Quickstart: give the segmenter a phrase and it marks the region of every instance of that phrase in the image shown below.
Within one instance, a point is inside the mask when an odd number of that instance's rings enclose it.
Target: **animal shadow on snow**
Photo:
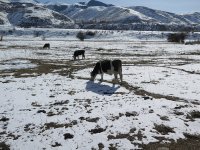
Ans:
[[[96,83],[92,81],[88,81],[86,84],[86,89],[87,91],[91,91],[100,95],[110,95],[110,96],[114,94],[116,93],[114,92],[118,91],[116,90],[120,88],[120,86],[116,86],[114,83],[113,86],[106,85],[100,84],[103,82],[100,82]]]

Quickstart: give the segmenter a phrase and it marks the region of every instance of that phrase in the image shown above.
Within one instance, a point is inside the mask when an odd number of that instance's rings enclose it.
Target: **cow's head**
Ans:
[[[97,75],[93,70],[90,74],[91,75],[91,79],[89,80],[93,81],[94,81],[94,80]]]
[[[76,60],[76,58],[73,54],[72,58],[75,60]]]

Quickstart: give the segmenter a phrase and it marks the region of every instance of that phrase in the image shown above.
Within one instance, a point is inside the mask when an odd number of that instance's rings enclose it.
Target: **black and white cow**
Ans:
[[[97,75],[97,74],[101,74],[101,81],[103,81],[103,74],[105,73],[110,75],[114,74],[115,79],[117,80],[117,75],[119,74],[121,82],[122,82],[122,61],[120,60],[105,60],[97,62],[92,72],[91,73],[91,80],[94,81],[94,80]]]
[[[50,49],[50,44],[49,43],[45,43],[43,47],[43,49],[47,49],[46,48]]]
[[[73,57],[75,61],[77,56],[79,60],[79,55],[82,55],[82,59],[85,59],[85,50],[77,50],[76,52],[75,50]]]

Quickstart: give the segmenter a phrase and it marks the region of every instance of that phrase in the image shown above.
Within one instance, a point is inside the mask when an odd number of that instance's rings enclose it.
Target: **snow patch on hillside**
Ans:
[[[8,0],[12,3],[17,3],[15,2],[20,3],[28,3],[37,4],[39,3],[35,0]]]

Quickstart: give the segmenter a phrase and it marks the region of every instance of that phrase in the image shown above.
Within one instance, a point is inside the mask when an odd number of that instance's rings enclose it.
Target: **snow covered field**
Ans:
[[[97,37],[87,39],[83,42],[76,40],[75,35],[79,30],[64,30],[61,32],[56,31],[47,32],[44,41],[41,36],[35,37],[28,31],[26,36],[23,35],[19,36],[20,30],[15,34],[9,36],[5,36],[0,43],[0,117],[0,148],[21,149],[19,150],[33,149],[79,149],[83,150],[90,149],[156,149],[160,147],[171,148],[199,149],[200,131],[200,46],[168,43],[160,32],[103,31],[98,31]],[[99,82],[100,74],[94,82],[90,82],[90,74],[96,62],[103,59],[122,59],[123,65],[123,83],[120,84],[112,82],[113,76],[104,75],[104,82]],[[72,61],[72,55],[75,50],[86,50],[86,59],[82,60]],[[51,49],[42,49],[43,43],[51,43]]]

